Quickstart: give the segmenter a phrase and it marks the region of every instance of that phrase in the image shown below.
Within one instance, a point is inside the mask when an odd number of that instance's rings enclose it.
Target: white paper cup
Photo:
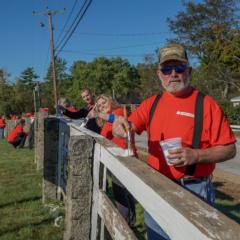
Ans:
[[[168,151],[171,149],[172,150],[180,149],[182,146],[182,139],[179,137],[175,138],[171,138],[163,140],[165,141],[160,141],[160,144],[164,154],[165,159],[168,165],[172,165],[169,161],[168,157],[169,153]],[[175,161],[179,159],[177,158],[171,158],[171,161]]]

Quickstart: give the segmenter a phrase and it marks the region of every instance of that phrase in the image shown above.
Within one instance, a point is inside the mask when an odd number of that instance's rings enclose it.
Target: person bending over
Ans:
[[[8,134],[7,139],[8,142],[14,146],[12,147],[19,148],[23,148],[25,143],[26,138],[28,134],[29,133],[24,132],[25,121],[24,119],[20,119],[15,128]]]

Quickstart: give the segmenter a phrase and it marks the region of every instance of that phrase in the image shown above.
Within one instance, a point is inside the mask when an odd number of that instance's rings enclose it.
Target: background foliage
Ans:
[[[192,84],[205,93],[210,95],[220,103],[233,122],[237,122],[239,117],[239,108],[233,108],[229,101],[233,97],[240,96],[240,41],[239,0],[203,0],[200,4],[199,2],[182,0],[184,10],[177,13],[176,17],[167,19],[170,31],[175,34],[175,38],[167,40],[170,42],[179,42],[187,47],[190,57],[196,63],[191,76]],[[118,101],[122,102],[137,103],[141,100],[151,95],[162,91],[162,87],[160,82],[157,77],[156,72],[158,66],[157,61],[157,55],[158,49],[154,53],[145,56],[144,62],[140,64],[132,65],[126,59],[99,57],[90,62],[85,62],[80,59],[74,63],[68,69],[66,60],[59,58],[56,59],[58,96],[67,96],[76,107],[82,107],[82,103],[79,94],[80,89],[87,87],[91,89],[96,96],[102,93],[113,95]],[[31,66],[23,71],[13,84],[8,81],[10,75],[5,69],[0,69],[0,115],[14,113],[20,113],[34,110],[33,97],[33,89],[37,82],[39,82],[41,101],[41,106],[50,108],[50,111],[54,111],[52,79],[52,70],[50,64],[45,79],[41,81]]]

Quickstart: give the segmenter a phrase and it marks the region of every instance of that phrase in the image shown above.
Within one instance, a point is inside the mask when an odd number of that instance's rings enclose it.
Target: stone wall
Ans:
[[[93,152],[94,142],[92,137],[84,135],[79,136],[71,136],[69,144],[69,157],[67,189],[66,196],[67,196],[66,203],[66,210],[65,225],[64,240],[90,240],[91,212],[92,190],[92,172]]]

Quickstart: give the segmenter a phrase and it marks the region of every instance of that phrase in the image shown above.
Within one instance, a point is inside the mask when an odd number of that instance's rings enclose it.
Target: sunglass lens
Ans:
[[[162,73],[165,75],[171,74],[171,73],[173,69],[173,67],[171,66],[165,66],[161,68]]]
[[[185,72],[186,68],[186,65],[182,64],[178,64],[180,65],[176,65],[175,68],[176,73],[181,73]]]
[[[168,67],[167,65],[162,67],[161,70],[161,71],[164,75],[168,75],[172,73],[172,72],[174,68],[176,73],[181,73],[185,72],[186,68],[186,65],[182,64],[177,64],[179,65],[171,66],[169,65]]]

